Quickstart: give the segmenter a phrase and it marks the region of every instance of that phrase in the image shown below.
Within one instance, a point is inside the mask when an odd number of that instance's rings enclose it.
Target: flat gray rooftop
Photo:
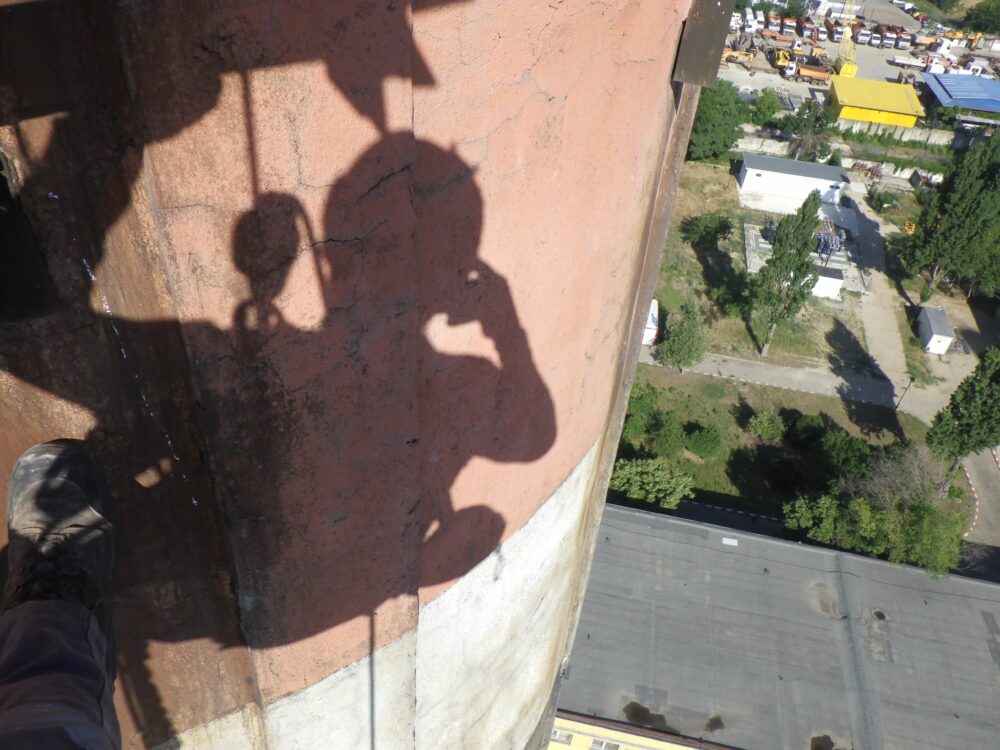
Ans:
[[[817,163],[744,152],[742,155],[742,159],[748,170],[758,170],[805,177],[831,182],[850,183],[850,179],[844,167],[833,166]]]
[[[857,750],[986,750],[1000,747],[1000,586],[958,577],[932,579],[922,571],[856,556],[675,518],[608,506],[601,526],[594,563],[568,670],[558,699],[560,709],[645,724],[747,750],[808,750],[813,739],[829,736],[838,748]]]

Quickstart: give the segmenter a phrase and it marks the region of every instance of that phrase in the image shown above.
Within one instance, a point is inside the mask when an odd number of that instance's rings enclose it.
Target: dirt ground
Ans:
[[[710,211],[717,211],[729,209],[738,210],[739,204],[735,178],[731,175],[729,166],[688,161],[683,164],[680,174],[679,189],[676,195],[672,221],[674,227],[678,226],[684,218],[701,214]]]

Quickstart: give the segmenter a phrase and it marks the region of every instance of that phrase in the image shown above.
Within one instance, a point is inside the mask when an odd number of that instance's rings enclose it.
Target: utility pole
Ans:
[[[915,381],[915,377],[910,376],[909,382],[901,395],[899,399],[896,403],[894,408],[894,412],[898,412],[900,404],[908,391]]]

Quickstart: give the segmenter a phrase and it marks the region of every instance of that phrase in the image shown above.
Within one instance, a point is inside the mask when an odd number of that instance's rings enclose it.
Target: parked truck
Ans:
[[[882,40],[881,34],[877,32],[872,32],[867,45],[874,47],[880,47]]]
[[[781,33],[781,28],[782,20],[780,15],[772,11],[768,16],[767,27],[768,31]]]
[[[871,33],[869,29],[865,28],[862,22],[856,22],[853,28],[853,37],[855,42],[859,45],[865,45],[869,43],[871,38]]]
[[[829,68],[823,66],[813,65],[791,61],[784,67],[783,72],[784,77],[788,79],[803,82],[810,82],[827,84],[830,80],[831,74]]]
[[[923,69],[926,64],[925,60],[903,55],[895,55],[892,59],[893,64],[899,67],[906,68]]]
[[[769,30],[765,30],[761,32],[762,36],[777,44],[792,44],[796,39],[792,36],[787,36],[780,33]]]
[[[815,29],[815,25],[812,20],[806,17],[798,19],[798,31],[800,35],[809,39],[813,39],[813,34]]]
[[[907,50],[911,48],[913,35],[909,31],[905,31],[898,34],[896,45],[896,48],[902,50]]]
[[[788,17],[783,20],[781,29],[782,33],[787,35],[796,33],[797,25],[797,19],[793,17]]]
[[[824,25],[828,34],[829,40],[835,43],[842,41],[844,32],[841,23],[830,18],[826,18],[824,21]]]

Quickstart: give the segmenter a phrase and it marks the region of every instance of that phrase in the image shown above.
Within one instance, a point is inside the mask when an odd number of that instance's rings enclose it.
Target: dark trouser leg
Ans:
[[[112,700],[112,684],[106,673],[107,643],[95,619],[83,604],[55,600],[26,602],[0,615],[0,750],[53,749],[119,750],[121,742]]]

